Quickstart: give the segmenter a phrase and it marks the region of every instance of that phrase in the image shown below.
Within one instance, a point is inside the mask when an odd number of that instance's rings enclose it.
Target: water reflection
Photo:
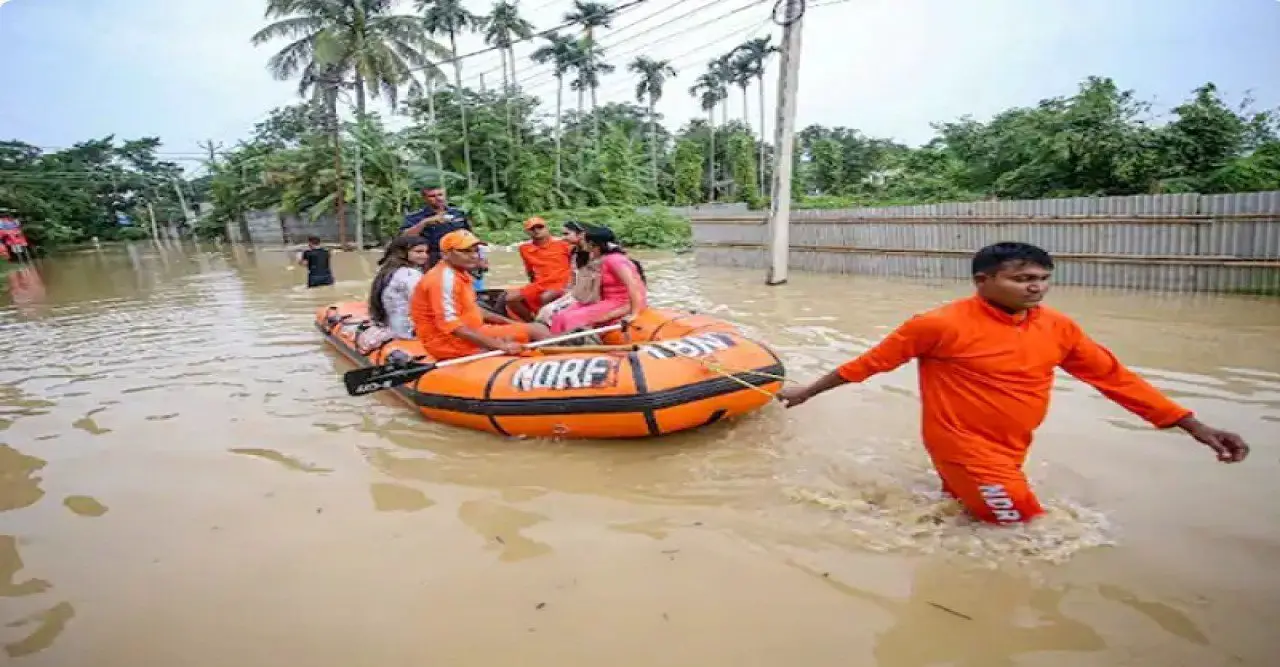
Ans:
[[[959,569],[935,560],[919,567],[912,578],[909,597],[901,601],[844,583],[835,575],[795,563],[791,564],[843,594],[874,604],[892,617],[890,628],[878,636],[873,652],[879,664],[900,667],[924,667],[943,663],[963,667],[1012,667],[1023,662],[1019,657],[1042,652],[1088,653],[1106,649],[1106,642],[1089,624],[1066,616],[1062,608],[1068,587],[1047,587],[1026,576],[983,570]],[[1079,655],[1074,660],[1092,660]]]

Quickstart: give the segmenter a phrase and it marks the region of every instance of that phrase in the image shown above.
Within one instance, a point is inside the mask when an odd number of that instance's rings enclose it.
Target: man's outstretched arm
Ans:
[[[861,382],[877,374],[892,371],[912,359],[927,353],[937,344],[942,329],[941,322],[935,317],[917,316],[908,320],[878,344],[860,356],[842,365],[810,384],[785,388],[776,397],[788,407],[794,407],[822,393],[851,382]]]
[[[1066,372],[1098,389],[1102,394],[1158,428],[1179,427],[1198,441],[1213,449],[1221,462],[1244,461],[1250,449],[1239,435],[1211,427],[1198,420],[1192,411],[1176,403],[1120,362],[1110,351],[1081,332],[1077,341],[1060,365]]]

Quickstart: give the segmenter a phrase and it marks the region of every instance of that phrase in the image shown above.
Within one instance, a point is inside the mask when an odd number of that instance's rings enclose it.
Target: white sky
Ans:
[[[1183,100],[1195,86],[1213,79],[1233,101],[1251,90],[1261,106],[1280,106],[1280,1],[1266,0],[818,0],[809,4],[804,27],[798,127],[813,123],[849,127],[916,145],[933,136],[929,124],[971,114],[983,119],[1007,107],[1030,105],[1045,97],[1071,94],[1080,80],[1091,74],[1107,75],[1165,109]],[[174,158],[194,161],[199,142],[210,138],[228,145],[243,137],[272,107],[297,102],[294,83],[272,80],[264,61],[283,44],[252,47],[248,38],[264,24],[262,0],[11,0],[0,8],[0,89],[9,93],[0,105],[0,139],[14,138],[52,148],[113,133],[124,139],[158,134]],[[708,60],[750,37],[781,32],[768,19],[773,3],[754,0],[649,0],[619,16],[599,37],[617,71],[604,79],[600,102],[633,100],[635,80],[624,66],[637,55],[672,59],[680,74],[658,106],[672,129],[701,113],[687,90]],[[517,46],[521,80],[552,109],[555,80],[527,59],[535,45]],[[521,0],[523,12],[541,30],[560,24],[570,0]],[[475,85],[482,71],[489,86],[501,86],[498,56],[488,54],[465,60],[464,81]],[[770,134],[777,68],[775,58],[765,81]],[[458,48],[465,53],[485,47],[478,35],[465,35]],[[730,116],[742,117],[741,95],[730,97]],[[489,2],[467,0],[471,11],[486,12]],[[756,92],[751,90],[751,123],[757,125]],[[671,25],[655,26],[705,6]]]

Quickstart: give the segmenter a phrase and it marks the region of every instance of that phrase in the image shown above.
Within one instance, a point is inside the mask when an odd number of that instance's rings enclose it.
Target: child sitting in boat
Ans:
[[[409,314],[410,298],[420,279],[429,258],[429,247],[426,240],[418,236],[401,236],[392,240],[379,262],[380,267],[372,282],[368,305],[370,317],[377,324],[387,328],[393,337],[403,339],[414,339],[413,327]]]
[[[561,296],[572,278],[572,256],[576,247],[569,241],[552,236],[545,221],[538,217],[531,217],[524,222],[524,229],[530,240],[519,245],[519,254],[530,282],[522,288],[508,290],[505,302],[521,320],[532,320],[535,314],[546,304]]]
[[[643,270],[638,263],[628,257],[617,241],[612,229],[603,226],[587,228],[584,237],[584,245],[589,257],[588,263],[578,271],[573,293],[575,302],[551,317],[551,332],[557,334],[607,325],[616,321],[632,319],[647,307],[647,291]]]

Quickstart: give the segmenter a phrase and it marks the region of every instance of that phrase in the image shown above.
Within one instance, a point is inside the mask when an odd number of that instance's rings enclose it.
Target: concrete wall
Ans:
[[[792,212],[790,264],[794,270],[925,278],[962,279],[969,277],[969,259],[976,249],[997,241],[1024,241],[1044,247],[1059,260],[1054,281],[1062,284],[1171,290],[1224,291],[1280,294],[1280,191],[1223,195],[1186,194],[1020,201],[991,201],[896,207]],[[766,225],[761,213],[724,214],[716,212],[692,216],[694,242],[698,262],[763,269],[766,264]]]

